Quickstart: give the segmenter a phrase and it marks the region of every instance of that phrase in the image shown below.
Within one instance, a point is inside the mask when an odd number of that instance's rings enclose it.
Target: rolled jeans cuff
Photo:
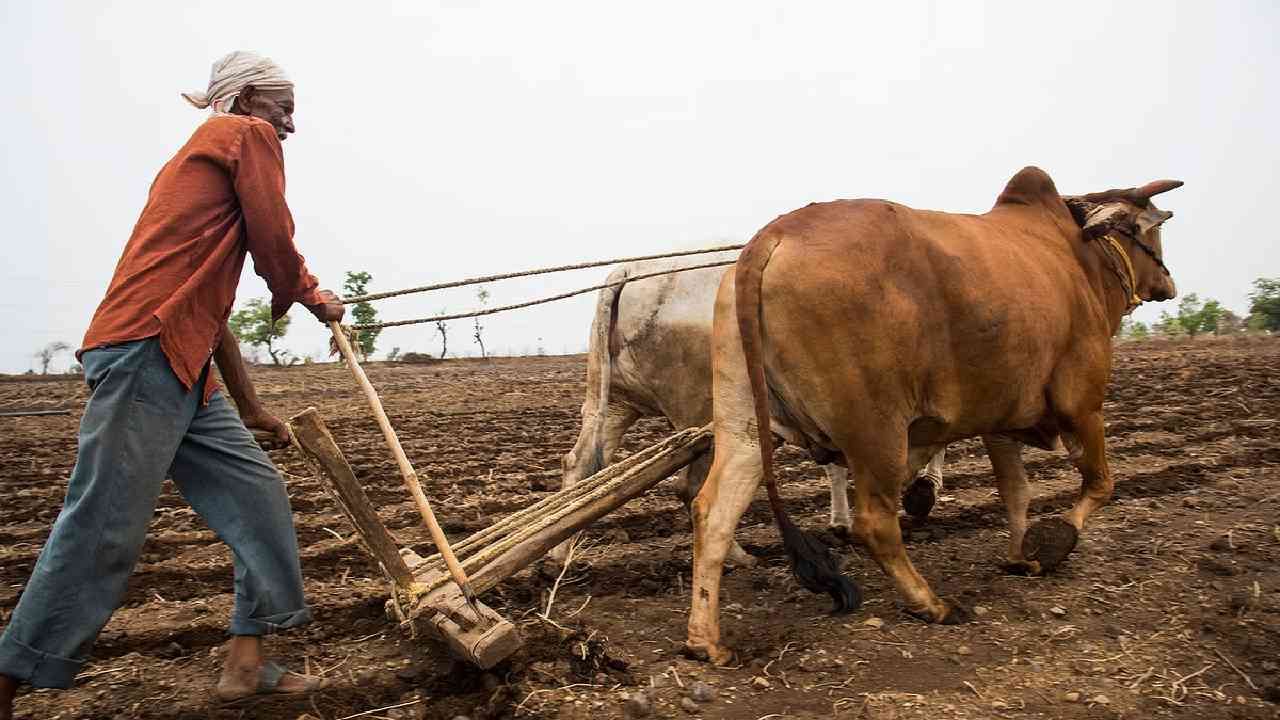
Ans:
[[[298,610],[260,618],[251,618],[233,617],[229,630],[231,635],[259,636],[267,635],[309,623],[312,619],[312,614],[308,606]]]
[[[70,688],[85,662],[81,659],[67,658],[40,651],[16,640],[7,639],[0,646],[0,673],[36,688]]]

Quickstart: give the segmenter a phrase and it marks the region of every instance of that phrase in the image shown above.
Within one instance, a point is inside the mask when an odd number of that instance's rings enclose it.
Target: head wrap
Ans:
[[[181,94],[187,101],[197,108],[210,108],[213,113],[229,113],[237,96],[247,86],[265,90],[290,88],[294,85],[282,68],[268,58],[249,51],[234,51],[213,62],[207,90]]]

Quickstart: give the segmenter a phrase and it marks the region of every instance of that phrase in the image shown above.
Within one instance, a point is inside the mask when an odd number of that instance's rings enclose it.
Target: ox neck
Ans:
[[[1087,242],[1093,247],[1096,274],[1095,283],[1111,336],[1116,336],[1123,320],[1144,301],[1137,293],[1137,279],[1128,250],[1113,234]]]

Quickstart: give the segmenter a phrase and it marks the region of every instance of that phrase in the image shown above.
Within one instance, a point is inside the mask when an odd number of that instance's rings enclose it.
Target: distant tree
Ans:
[[[343,289],[344,295],[348,297],[356,297],[369,294],[367,288],[372,279],[371,273],[366,272],[347,271]],[[372,304],[368,302],[359,302],[352,307],[352,316],[356,324],[375,324],[377,314]],[[376,340],[381,331],[380,329],[361,329],[357,341],[361,348],[363,357],[371,357],[375,349]]]
[[[82,365],[78,362],[73,364],[68,368],[68,373],[74,375],[83,375],[84,370]]]
[[[1250,294],[1250,314],[1247,322],[1250,329],[1263,330],[1274,332],[1280,331],[1280,278],[1257,278],[1253,284],[1254,289]]]
[[[396,346],[392,350],[388,352],[386,356],[386,360],[393,362],[399,358],[400,354],[400,347]]]
[[[1121,337],[1133,339],[1145,339],[1149,337],[1150,333],[1150,329],[1146,324],[1139,321],[1135,321],[1130,318],[1124,318],[1121,323],[1120,332]]]
[[[482,358],[488,357],[487,356],[482,336],[482,334],[484,328],[480,321],[480,317],[474,317],[474,332],[473,336],[476,342],[480,347],[480,353]],[[477,292],[477,297],[482,308],[484,307],[489,297],[489,291],[482,286]]]
[[[1218,319],[1216,327],[1214,331],[1216,335],[1230,335],[1240,333],[1244,328],[1244,320],[1240,316],[1229,310],[1224,309]]]
[[[48,374],[49,367],[53,359],[59,354],[67,351],[71,349],[68,343],[61,341],[55,341],[46,345],[35,353],[34,356],[40,364],[41,370],[41,374]]]
[[[1201,300],[1196,293],[1190,293],[1182,298],[1179,304],[1176,322],[1186,334],[1193,337],[1199,334],[1216,332],[1218,322],[1225,310],[1217,300]]]
[[[290,324],[290,319],[287,315],[272,323],[270,302],[255,298],[248,301],[242,309],[232,314],[228,321],[228,326],[240,342],[253,348],[264,347],[273,364],[278,366],[290,364],[290,355],[287,351],[275,348],[275,343],[284,337]]]
[[[448,329],[446,321],[437,321],[435,324],[435,332],[440,335],[442,346],[441,352],[438,358],[443,359],[447,356],[447,337]],[[441,308],[439,315],[447,314],[447,308]]]
[[[1171,314],[1167,311],[1162,311],[1157,321],[1152,328],[1156,332],[1164,336],[1172,338],[1185,335],[1185,331],[1178,317]]]

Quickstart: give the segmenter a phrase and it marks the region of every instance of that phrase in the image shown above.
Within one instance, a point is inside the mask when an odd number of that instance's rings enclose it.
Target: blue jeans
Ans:
[[[235,608],[229,631],[235,635],[262,635],[309,622],[289,501],[280,475],[244,425],[234,407],[218,392],[202,406],[205,377],[189,392],[182,387],[155,338],[87,351],[82,359],[91,394],[81,422],[77,460],[69,482],[66,500],[0,642],[0,673],[37,687],[69,687],[85,661],[93,642],[119,604],[141,550],[165,476],[172,476],[182,495],[234,553]]]

